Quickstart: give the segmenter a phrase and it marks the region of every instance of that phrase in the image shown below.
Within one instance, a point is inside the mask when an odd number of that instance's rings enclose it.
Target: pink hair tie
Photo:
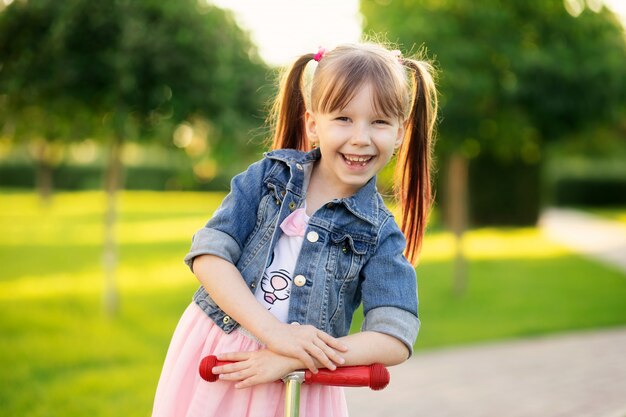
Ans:
[[[324,56],[326,52],[326,49],[320,46],[317,53],[315,54],[313,59],[317,62],[319,62]]]

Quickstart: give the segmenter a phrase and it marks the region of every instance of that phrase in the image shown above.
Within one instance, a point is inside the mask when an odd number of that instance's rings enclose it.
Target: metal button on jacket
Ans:
[[[294,284],[299,287],[302,287],[306,282],[306,278],[302,275],[297,275],[294,279]]]
[[[226,315],[227,316],[224,316],[222,321],[223,321],[224,324],[228,324],[229,323],[231,319],[230,317]]]
[[[314,243],[318,241],[319,237],[318,233],[314,231],[310,231],[307,235],[306,237],[308,241]]]

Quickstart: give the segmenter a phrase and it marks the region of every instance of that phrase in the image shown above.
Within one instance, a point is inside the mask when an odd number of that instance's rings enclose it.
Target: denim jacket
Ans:
[[[362,330],[374,331],[391,335],[404,343],[411,353],[420,325],[417,313],[417,288],[415,270],[403,255],[406,242],[404,237],[376,189],[375,176],[351,197],[332,200],[317,210],[310,218],[301,251],[296,263],[289,307],[288,321],[312,325],[338,338],[348,333],[355,309],[363,302],[364,319]],[[253,164],[244,172],[233,178],[230,192],[206,225],[194,235],[191,248],[184,261],[192,269],[194,257],[204,254],[216,255],[234,264],[238,268],[252,293],[259,284],[269,257],[281,233],[279,225],[291,212],[305,203],[306,187],[314,162],[321,157],[318,148],[306,153],[289,149],[283,149],[266,153],[263,159]],[[201,285],[193,299],[207,315],[228,334],[239,325],[221,310]]]

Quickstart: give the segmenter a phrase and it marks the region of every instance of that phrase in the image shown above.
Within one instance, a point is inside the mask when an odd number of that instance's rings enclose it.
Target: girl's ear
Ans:
[[[317,125],[315,117],[315,114],[307,110],[305,114],[305,126],[308,139],[311,144],[315,144],[318,142],[317,131]]]
[[[404,139],[405,134],[408,121],[400,122],[397,132],[396,140],[394,144],[394,150],[399,148],[402,144]]]

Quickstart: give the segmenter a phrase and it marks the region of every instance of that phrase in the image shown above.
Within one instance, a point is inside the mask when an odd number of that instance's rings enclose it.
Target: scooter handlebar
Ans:
[[[316,375],[308,370],[304,371],[304,382],[310,384],[320,384],[336,386],[345,386],[350,387],[367,386],[374,390],[382,390],[388,385],[390,378],[389,372],[385,366],[378,363],[366,366],[354,366],[340,367],[333,371],[326,369],[320,369]],[[199,370],[200,376],[205,380],[212,383],[218,379],[218,375],[213,374],[212,369],[216,366],[226,365],[233,362],[222,361],[218,361],[215,355],[211,355],[203,358],[200,363]]]
[[[374,390],[382,390],[388,385],[390,378],[388,370],[382,364],[377,363],[367,366],[356,366],[340,367],[333,371],[326,369],[320,369],[316,375],[307,369],[305,372],[305,383],[314,383],[326,385],[352,387],[367,386]]]
[[[205,380],[209,382],[213,382],[218,379],[218,375],[212,373],[212,369],[217,366],[220,366],[228,364],[233,362],[218,361],[215,355],[210,355],[203,358],[200,363],[199,370],[200,376]]]

